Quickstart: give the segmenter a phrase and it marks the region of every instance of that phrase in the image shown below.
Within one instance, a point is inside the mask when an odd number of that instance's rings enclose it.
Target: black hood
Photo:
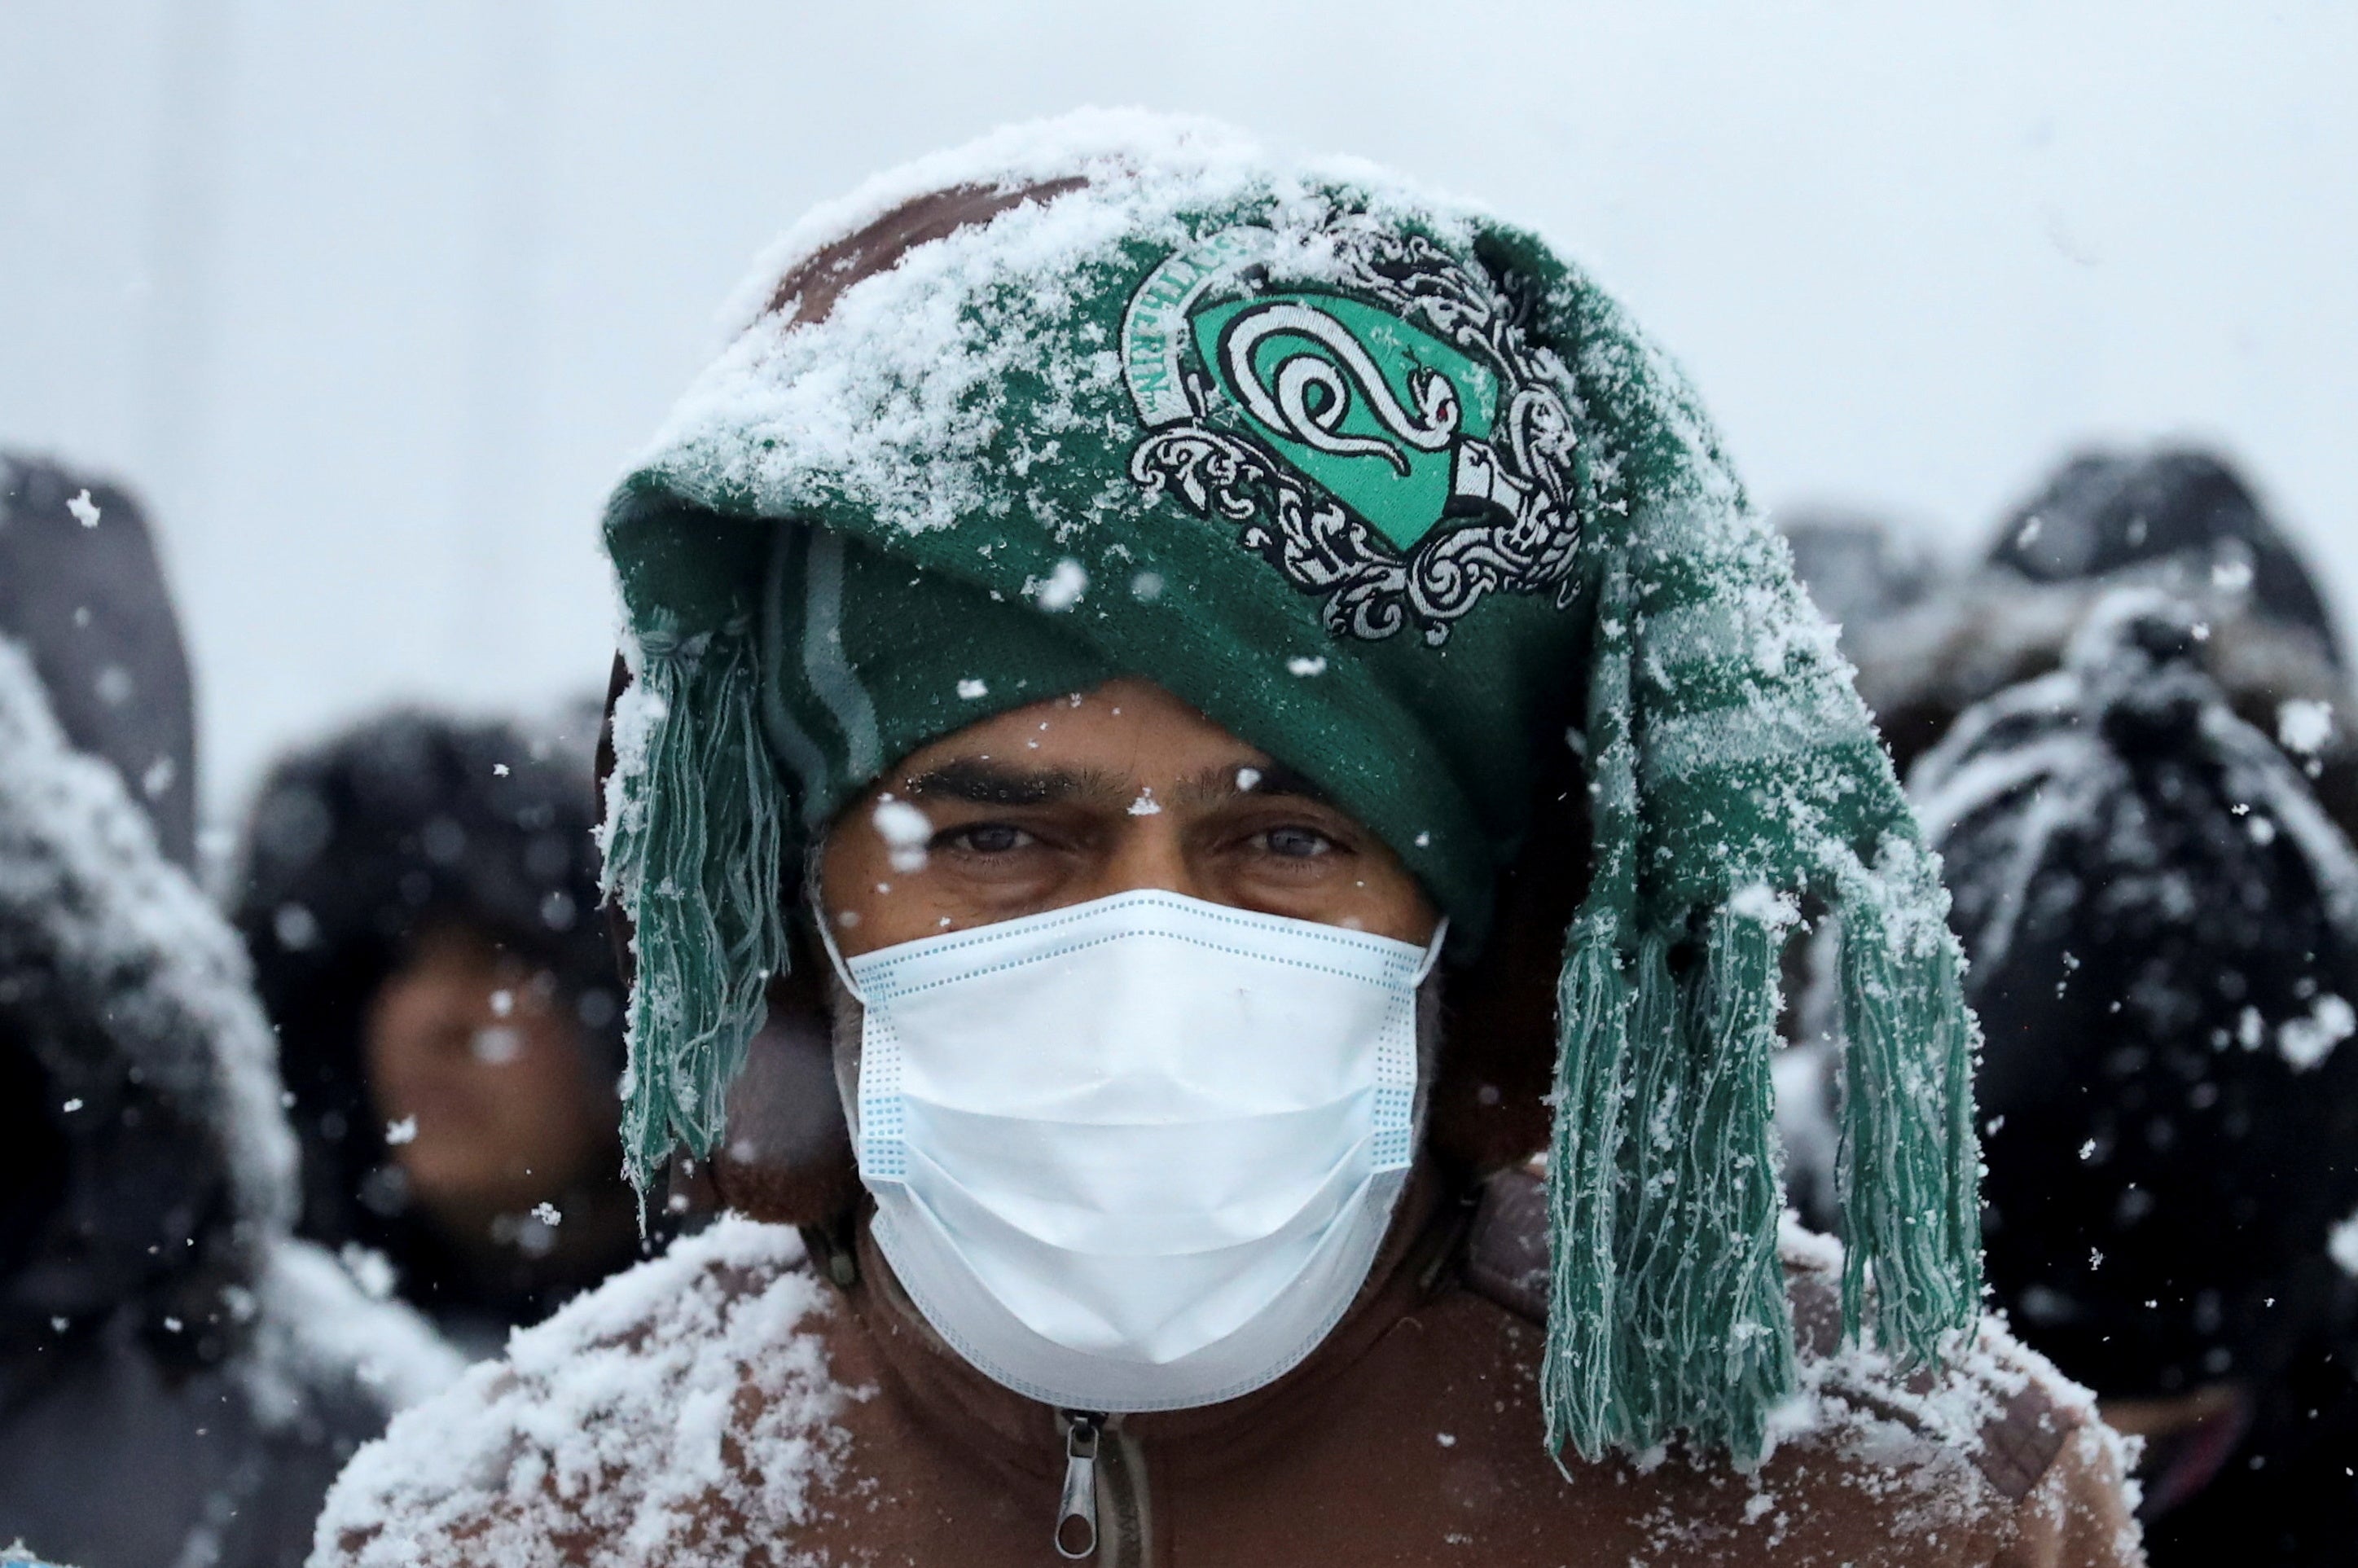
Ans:
[[[600,1073],[618,1078],[622,1067],[619,983],[600,916],[591,754],[600,710],[584,702],[543,729],[402,709],[368,719],[318,748],[284,760],[265,781],[248,822],[233,919],[254,958],[258,989],[281,1037],[281,1057],[305,1153],[304,1232],[325,1241],[361,1239],[414,1265],[398,1184],[390,1181],[383,1130],[370,1111],[360,1040],[368,1004],[420,933],[444,921],[477,929],[549,971],[580,1019]]]
[[[2143,454],[2089,452],[2070,460],[2006,520],[1989,551],[1989,561],[2036,582],[2062,582],[2136,574],[2180,595],[2230,586],[2246,597],[2255,614],[2308,633],[2329,664],[2342,667],[2340,641],[2322,595],[2309,568],[2239,475],[2221,459],[2201,451],[2164,449]]]
[[[1988,1279],[2028,1340],[2104,1395],[2159,1395],[2231,1378],[2264,1378],[2347,1317],[2349,1283],[2328,1256],[2328,1235],[2358,1200],[2358,856],[2316,799],[2301,767],[2235,711],[2205,665],[2207,627],[2192,610],[2149,589],[2120,589],[2095,608],[2056,673],[2014,687],[1967,713],[1911,780],[1928,833],[1944,855],[1986,1045],[1977,1087],[1985,1127]]]
[[[73,746],[110,761],[152,818],[165,855],[184,867],[193,864],[197,807],[191,681],[178,621],[144,515],[132,496],[100,477],[69,471],[52,463],[0,455],[0,634],[24,643],[47,690],[51,710]]]
[[[2276,707],[2288,698],[2335,699],[2343,687],[2338,637],[2319,587],[2299,555],[2231,468],[2202,453],[2167,449],[2142,455],[2086,454],[2064,464],[1999,529],[1982,562],[1944,574],[1870,517],[1805,514],[1789,522],[1799,573],[1827,612],[1842,622],[1842,648],[1903,776],[1974,706],[2015,685],[2051,672],[2098,602],[2123,588],[2146,587],[2190,607],[2215,632],[2202,659],[2247,722],[2272,730]],[[2338,730],[2325,753],[2320,790],[2335,810],[2358,817],[2358,760],[2346,730]]]
[[[246,986],[246,961],[233,935],[185,872],[158,855],[154,829],[107,763],[75,750],[52,716],[32,662],[16,643],[0,636],[0,1334],[14,1339],[47,1333],[53,1319],[92,1321],[126,1303],[143,1306],[152,1320],[207,1321],[221,1285],[247,1274],[254,1246],[291,1211],[294,1150],[280,1108],[271,1035]]]

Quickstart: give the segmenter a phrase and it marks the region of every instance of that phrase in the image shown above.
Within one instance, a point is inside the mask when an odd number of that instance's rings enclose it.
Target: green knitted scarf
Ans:
[[[1594,837],[1587,895],[1564,941],[1550,1172],[1554,1289],[1541,1380],[1552,1450],[1647,1449],[1679,1433],[1753,1461],[1797,1372],[1776,1236],[1782,1203],[1770,1113],[1780,954],[1804,920],[1837,943],[1845,1068],[1840,1179],[1846,1330],[1906,1360],[1932,1356],[1978,1312],[1978,1236],[1970,1078],[1974,1040],[1938,877],[1844,665],[1681,379],[1593,284],[1527,233],[1350,169],[1284,168],[1210,127],[1103,115],[1007,135],[895,177],[805,223],[762,276],[759,310],[610,503],[606,531],[633,629],[609,805],[608,880],[636,933],[626,1154],[642,1188],[676,1144],[708,1151],[769,979],[786,961],[782,896],[806,844],[901,756],[979,719],[1124,674],[1149,677],[1315,780],[1390,846],[1454,918],[1454,949],[1485,941],[1498,870],[1525,851],[1548,756],[1569,737],[1587,760]]]
[[[1942,1336],[1974,1321],[1979,1292],[1977,1161],[1970,1088],[1977,1033],[1960,996],[1961,963],[1938,874],[1825,626],[1794,584],[1785,545],[1747,513],[1684,385],[1595,291],[1574,286],[1560,297],[1585,344],[1584,377],[1624,394],[1588,404],[1621,459],[1591,518],[1597,608],[1588,710],[1595,880],[1572,931],[1558,989],[1560,1055],[1550,1173],[1554,1301],[1542,1384],[1552,1438],[1586,1452],[1650,1445],[1679,1427],[1746,1457],[1759,1452],[1767,1411],[1793,1388],[1792,1337],[1774,1235],[1781,1203],[1769,1127],[1781,950],[1805,903],[1823,912],[1837,945],[1844,1067],[1839,1184],[1846,1336],[1866,1325],[1902,1362],[1933,1356]]]

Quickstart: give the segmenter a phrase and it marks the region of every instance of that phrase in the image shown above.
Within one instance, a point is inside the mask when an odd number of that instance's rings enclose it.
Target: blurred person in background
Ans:
[[[41,463],[0,462],[0,1538],[81,1568],[206,1563],[230,1568],[289,1568],[304,1560],[319,1497],[346,1457],[397,1409],[455,1376],[459,1361],[415,1314],[370,1297],[326,1252],[290,1238],[295,1161],[267,1032],[236,939],[166,848],[192,846],[187,669],[171,606],[135,505],[122,492]]]
[[[1877,514],[1853,508],[1819,506],[1779,511],[1773,520],[1791,549],[1795,575],[1848,653],[1883,624],[1931,602],[1942,584],[1934,558],[1911,535]],[[1839,1206],[1833,1183],[1840,1138],[1833,1076],[1840,1065],[1830,1040],[1805,1028],[1803,1008],[1813,997],[1812,964],[1820,946],[1806,938],[1789,948],[1783,960],[1785,1046],[1772,1058],[1778,1132],[1788,1157],[1785,1174],[1788,1200],[1815,1227],[1833,1229]]]
[[[598,914],[588,709],[574,737],[405,709],[380,716],[280,764],[264,785],[249,822],[233,916],[255,960],[259,987],[276,1026],[304,1157],[304,1232],[331,1244],[357,1243],[390,1259],[399,1290],[471,1350],[489,1354],[507,1334],[638,1257],[636,1208],[613,1152],[620,1114],[620,988]]]
[[[1977,1086],[1985,1125],[1987,1270],[2019,1333],[2097,1391],[2113,1423],[2144,1438],[2148,1550],[2155,1563],[2344,1562],[2358,1533],[2358,1403],[2351,1379],[2353,1287],[2332,1240],[2358,1195],[2358,855],[2314,800],[2303,762],[2236,716],[2201,656],[2201,609],[2132,588],[2099,606],[2058,673],[2010,688],[1967,713],[1914,777],[1928,833],[1947,857],[1956,924],[1974,964],[1967,984],[1986,1032]]]
[[[2358,866],[2349,838],[2358,786],[2337,631],[2300,558],[2230,468],[2201,453],[2075,458],[2002,526],[1984,568],[1954,588],[1864,616],[1844,633],[1862,681],[1893,712],[1895,742],[1919,749],[1909,785],[1945,866],[1986,1044],[1976,1083],[1984,1125],[1989,1281],[2019,1333],[2101,1395],[2108,1419],[2146,1440],[2143,1512],[2154,1563],[2344,1563],[2358,1531],[2358,1341],[2349,1267],[2358,1263]],[[1805,1094],[1781,1114],[1806,1164],[1821,1141]],[[1829,557],[1796,541],[1805,571]]]
[[[1794,569],[1817,608],[1839,632],[1850,638],[1931,599],[1941,579],[1935,561],[1919,542],[1876,514],[1852,509],[1822,507],[1779,512],[1775,520],[1793,553]]]
[[[1908,538],[1862,515],[1805,515],[1789,525],[1800,574],[1831,618],[1843,624],[1842,647],[1857,667],[1858,685],[1904,776],[1966,708],[2006,687],[2056,669],[2096,600],[2121,586],[2140,585],[2218,609],[2203,662],[2220,674],[2229,702],[2254,725],[2273,734],[2276,707],[2288,700],[2333,701],[2345,674],[2341,636],[2304,562],[2239,472],[2214,453],[2166,445],[2146,451],[2086,450],[2065,462],[2001,524],[1979,564],[1942,575]],[[2317,785],[2330,794],[2343,788],[2343,775],[2328,767]],[[2335,810],[2358,815],[2358,800],[2334,795]],[[2346,748],[2349,739],[2338,730],[2325,744]]]

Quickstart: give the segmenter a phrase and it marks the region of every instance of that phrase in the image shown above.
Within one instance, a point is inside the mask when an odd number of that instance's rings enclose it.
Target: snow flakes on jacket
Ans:
[[[714,1499],[741,1518],[789,1526],[806,1517],[814,1483],[832,1474],[848,1441],[832,1419],[852,1395],[836,1385],[808,1320],[823,1309],[817,1280],[798,1268],[803,1248],[792,1230],[730,1217],[513,1336],[507,1361],[478,1366],[443,1398],[398,1417],[383,1439],[362,1451],[340,1480],[319,1522],[314,1561],[391,1568],[463,1563],[522,1565],[568,1560],[680,1567],[744,1562],[744,1541],[712,1538]]]

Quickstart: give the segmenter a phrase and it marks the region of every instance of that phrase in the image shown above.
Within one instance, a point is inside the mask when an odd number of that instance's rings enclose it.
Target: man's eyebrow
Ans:
[[[902,780],[899,791],[911,799],[953,800],[985,806],[1030,806],[1076,801],[1125,803],[1133,793],[1123,784],[1098,770],[1032,767],[980,757],[954,759]]]
[[[1329,793],[1298,771],[1283,763],[1272,761],[1256,764],[1233,764],[1202,770],[1185,781],[1179,794],[1190,802],[1208,805],[1222,802],[1242,794],[1298,799],[1322,805],[1332,804]]]

